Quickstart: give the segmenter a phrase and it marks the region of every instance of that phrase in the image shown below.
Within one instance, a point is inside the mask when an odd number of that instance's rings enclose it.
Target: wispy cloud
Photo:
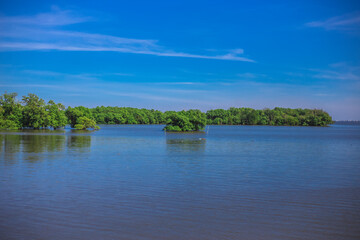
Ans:
[[[23,72],[27,74],[33,75],[46,76],[64,76],[65,74],[63,73],[50,71],[38,70],[24,70]]]
[[[82,23],[91,20],[91,18],[78,15],[71,11],[63,11],[59,9],[55,9],[48,13],[44,13],[33,16],[26,16],[0,17],[0,51],[72,51],[103,52],[114,52],[138,54],[171,57],[194,58],[254,62],[253,60],[243,56],[243,49],[234,49],[223,54],[217,55],[213,55],[178,52],[159,45],[157,40],[125,38],[116,36],[92,33],[88,33],[80,31],[70,31],[58,29],[64,26],[77,23]]]
[[[235,75],[238,77],[248,79],[252,79],[262,77],[266,77],[266,75],[264,74],[256,73],[252,73],[246,72],[248,73],[242,73]]]
[[[25,70],[23,71],[26,75],[30,75],[30,76],[34,75],[42,77],[47,77],[60,78],[63,80],[87,80],[85,81],[94,80],[98,80],[98,77],[103,76],[99,74],[95,74],[83,73],[75,74],[56,72],[51,71],[35,70]]]
[[[171,93],[188,94],[192,94],[209,93],[213,93],[214,91],[207,90],[201,89],[198,90],[194,89],[195,90],[191,89],[192,90],[186,89],[155,89],[154,91],[164,92]]]
[[[73,74],[67,73],[57,72],[42,70],[23,70],[23,72],[29,75],[45,76],[56,77],[74,78],[89,79],[89,78],[94,79],[98,77],[111,76],[134,76],[134,74],[126,73],[117,73],[119,72],[111,73],[112,72],[106,73],[85,73]]]
[[[360,29],[360,12],[356,12],[354,13],[348,14],[340,16],[333,17],[322,21],[315,21],[307,23],[306,22],[306,26],[310,27],[323,28],[327,30],[341,30],[354,32],[358,32]]]
[[[284,72],[284,74],[292,77],[302,77],[305,75],[303,73],[295,72]]]
[[[158,82],[155,84],[166,85],[194,85],[201,84],[203,83],[197,82]]]
[[[124,97],[128,97],[137,98],[155,101],[167,101],[179,103],[198,104],[209,105],[209,102],[200,100],[192,99],[191,99],[187,97],[180,98],[182,97],[171,97],[159,94],[154,95],[154,94],[145,93],[139,92],[131,92],[111,91],[102,91],[103,94],[115,96]]]
[[[319,73],[316,74],[312,77],[323,79],[344,80],[360,80],[360,76],[350,72],[341,72],[326,70],[319,70]]]
[[[316,72],[313,76],[314,78],[323,79],[335,80],[350,81],[360,81],[360,67],[358,67],[350,66],[344,63],[337,63],[335,64],[331,64],[329,67],[331,68],[326,70],[322,69],[310,69],[311,71]]]
[[[314,96],[321,97],[329,97],[336,96],[334,94],[322,93],[318,93],[314,94]]]
[[[0,87],[15,88],[48,88],[57,89],[61,89],[64,87],[57,85],[41,84],[0,84]]]
[[[60,26],[72,24],[80,23],[88,21],[93,19],[91,17],[87,17],[81,16],[70,10],[61,10],[57,7],[53,6],[51,12],[46,13],[42,13],[32,16],[20,16],[4,17],[0,18],[0,24],[14,25],[18,25],[45,26]]]

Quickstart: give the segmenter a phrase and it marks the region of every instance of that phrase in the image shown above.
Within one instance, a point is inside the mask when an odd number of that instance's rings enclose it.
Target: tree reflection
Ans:
[[[191,153],[192,152],[203,152],[205,149],[206,141],[205,134],[199,133],[194,134],[182,133],[173,133],[171,134],[167,134],[166,137],[166,142],[168,151],[173,152]]]
[[[69,135],[68,138],[67,145],[70,150],[80,152],[88,152],[90,151],[91,143],[91,136],[87,135]]]
[[[18,159],[17,157],[17,153],[20,151],[21,135],[11,135],[5,134],[7,135],[1,135],[1,155],[4,160],[8,163],[13,163],[13,161]]]
[[[65,134],[65,131],[57,131],[55,135],[53,130],[51,134],[43,130],[37,131],[32,130],[31,132],[27,131],[23,131],[12,134],[0,134],[0,157],[5,160],[6,163],[15,163],[14,160],[24,159],[31,161],[35,161],[57,157],[62,153],[64,153],[67,147],[71,151],[82,152],[86,152],[90,151],[91,143],[91,136],[87,135],[69,135]]]
[[[22,151],[26,160],[33,161],[37,161],[46,158],[53,157],[50,155],[45,154],[47,153],[52,153],[56,152],[56,153],[64,151],[65,143],[66,136],[64,135],[42,134],[44,135],[30,135],[26,134],[22,136]]]
[[[65,138],[67,138],[63,135],[22,135],[22,140],[23,152],[29,153],[33,153],[54,152],[58,152],[63,151],[65,144]]]
[[[206,145],[206,141],[205,134],[173,133],[175,134],[167,134],[166,137],[167,160],[177,165],[179,170],[184,171],[187,175],[191,171],[196,174],[201,171],[205,156],[204,154]]]

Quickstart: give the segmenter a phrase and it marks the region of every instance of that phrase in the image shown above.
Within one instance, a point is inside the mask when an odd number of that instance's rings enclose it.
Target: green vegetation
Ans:
[[[207,123],[213,125],[261,125],[284,126],[326,126],[333,123],[331,116],[326,112],[322,110],[314,109],[301,109],[279,108],[278,107],[273,109],[256,110],[249,108],[231,108],[228,110],[219,109],[207,111],[206,115],[208,120]]]
[[[22,105],[18,102],[16,101],[17,93],[13,93],[7,94],[6,93],[0,96],[0,128],[5,129],[18,129],[22,127]]]
[[[65,114],[64,109],[65,111],[65,106],[60,103],[56,104],[54,101],[50,100],[48,104],[46,109],[48,113],[48,120],[47,124],[48,126],[52,126],[55,129],[57,129],[65,126],[68,122],[68,120]]]
[[[168,116],[166,124],[167,124],[164,129],[166,131],[184,132],[187,131],[199,131],[204,129],[206,125],[206,114],[201,112],[200,110],[188,110],[190,111],[186,111],[174,112],[172,113]]]
[[[90,128],[96,129],[94,130],[101,129],[95,124],[97,123],[93,120],[86,117],[80,117],[78,120],[78,124],[74,125],[75,129],[82,130],[84,130]]]
[[[23,100],[22,119],[22,123],[23,127],[36,129],[45,128],[48,126],[49,122],[49,113],[46,109],[46,106],[45,101],[34,94],[28,94],[28,96],[23,96]]]
[[[284,126],[326,126],[333,123],[331,116],[326,111],[315,109],[301,109],[279,108],[259,110],[248,108],[231,108],[227,110],[221,109],[210,110],[203,114],[200,110],[179,111],[181,112],[170,111],[162,112],[154,110],[119,107],[102,107],[91,108],[95,121],[100,124],[168,124],[163,130],[170,131],[197,131],[203,129],[206,124],[211,125],[261,125]]]
[[[73,108],[69,107],[66,109],[65,113],[68,119],[69,123],[72,128],[81,129],[85,129],[90,128],[99,129],[99,127],[96,127],[96,122],[90,109],[82,106],[78,106]]]
[[[56,129],[61,128],[68,124],[73,128],[78,129],[100,129],[96,124],[166,124],[164,130],[180,132],[197,131],[203,130],[207,124],[212,125],[261,125],[284,126],[326,126],[333,123],[331,116],[323,110],[313,109],[301,109],[279,108],[259,110],[248,108],[231,108],[227,110],[221,109],[210,110],[204,113],[199,110],[177,111],[169,111],[163,112],[156,110],[141,109],[125,107],[105,107],[103,106],[90,109],[82,106],[65,108],[61,103],[56,104],[52,99],[48,103],[34,94],[29,94],[18,101],[16,93],[5,93],[0,96],[0,129],[21,129],[25,128],[38,129],[51,128]]]
[[[95,120],[99,124],[162,124],[166,123],[166,119],[167,115],[160,111],[155,110],[141,109],[126,107],[106,107],[102,106],[91,109],[93,115]]]
[[[0,96],[0,129],[8,129],[12,130],[21,129],[44,129],[51,128],[56,129],[61,128],[70,123],[71,126],[77,129],[86,129],[88,128],[99,129],[93,117],[90,109],[83,107],[69,108],[65,110],[65,106],[59,103],[57,104],[51,100],[46,104],[45,101],[34,94],[29,94],[23,97],[21,101],[16,100],[17,93],[5,93]]]

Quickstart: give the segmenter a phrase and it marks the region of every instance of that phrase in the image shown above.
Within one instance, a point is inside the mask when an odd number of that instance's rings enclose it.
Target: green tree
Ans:
[[[47,127],[48,117],[48,113],[46,109],[45,101],[37,96],[37,95],[29,93],[28,96],[23,96],[23,102],[24,106],[22,114],[22,126],[26,128],[31,128],[38,129]]]
[[[63,127],[67,124],[67,118],[65,114],[65,106],[59,103],[57,105],[54,101],[50,100],[48,103],[47,107],[46,105],[46,109],[48,112],[48,117],[47,119],[48,123],[47,125],[52,127],[55,129],[57,129]]]
[[[168,119],[167,124],[164,129],[164,130],[169,131],[192,131],[193,129],[193,127],[188,117],[180,113],[175,113],[171,115],[170,115]]]
[[[207,120],[206,118],[206,114],[202,112],[199,110],[189,110],[183,113],[187,116],[188,116],[189,120],[192,125],[192,130],[197,131],[202,130],[205,128]]]
[[[82,106],[78,106],[78,107],[71,108],[73,107],[68,107],[65,112],[66,115],[69,121],[71,127],[74,128],[76,124],[80,123],[79,122],[79,118],[81,117],[85,117],[92,120],[96,120],[93,117],[91,110],[87,108]]]
[[[21,121],[22,117],[22,107],[21,103],[16,100],[17,94],[18,93],[5,93],[0,96],[0,129],[18,129],[22,127]]]
[[[167,124],[164,129],[164,130],[169,131],[196,131],[203,130],[206,125],[206,115],[199,110],[190,110],[188,111],[182,111],[175,113],[174,112],[169,115],[168,116]]]

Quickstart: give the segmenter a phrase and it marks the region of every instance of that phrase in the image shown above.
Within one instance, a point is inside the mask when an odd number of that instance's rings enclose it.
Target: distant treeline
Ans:
[[[255,110],[250,108],[231,108],[228,110],[219,109],[206,111],[208,121],[207,124],[219,125],[223,124],[234,125],[258,125],[287,126],[326,126],[333,123],[331,116],[326,112],[322,110],[318,109],[299,109],[281,108],[277,107],[272,109]]]
[[[198,118],[205,118],[206,120],[205,124],[212,125],[250,125],[297,126],[325,126],[333,122],[331,117],[326,111],[315,109],[300,109],[280,108],[271,109],[257,110],[249,108],[231,108],[227,110],[221,109],[210,110],[205,113],[198,114]],[[167,124],[170,116],[174,114],[179,114],[186,115],[187,110],[178,112],[172,111],[161,112],[156,110],[140,109],[124,107],[102,107],[91,108],[95,121],[100,124]]]
[[[167,124],[165,130],[176,131],[184,131],[201,130],[207,125],[262,125],[285,126],[326,126],[333,123],[331,116],[323,110],[313,109],[299,109],[279,108],[259,110],[255,110],[250,108],[231,108],[227,110],[221,109],[210,110],[205,113],[199,110],[177,111],[167,111],[163,112],[156,110],[141,109],[125,107],[105,107],[87,108],[82,106],[65,108],[62,104],[50,100],[48,103],[34,94],[29,94],[23,97],[21,101],[17,100],[17,93],[5,93],[0,96],[0,129],[15,129],[30,128],[34,129],[49,128],[61,128],[68,124],[73,128],[82,129],[90,128],[97,129],[96,124]]]

